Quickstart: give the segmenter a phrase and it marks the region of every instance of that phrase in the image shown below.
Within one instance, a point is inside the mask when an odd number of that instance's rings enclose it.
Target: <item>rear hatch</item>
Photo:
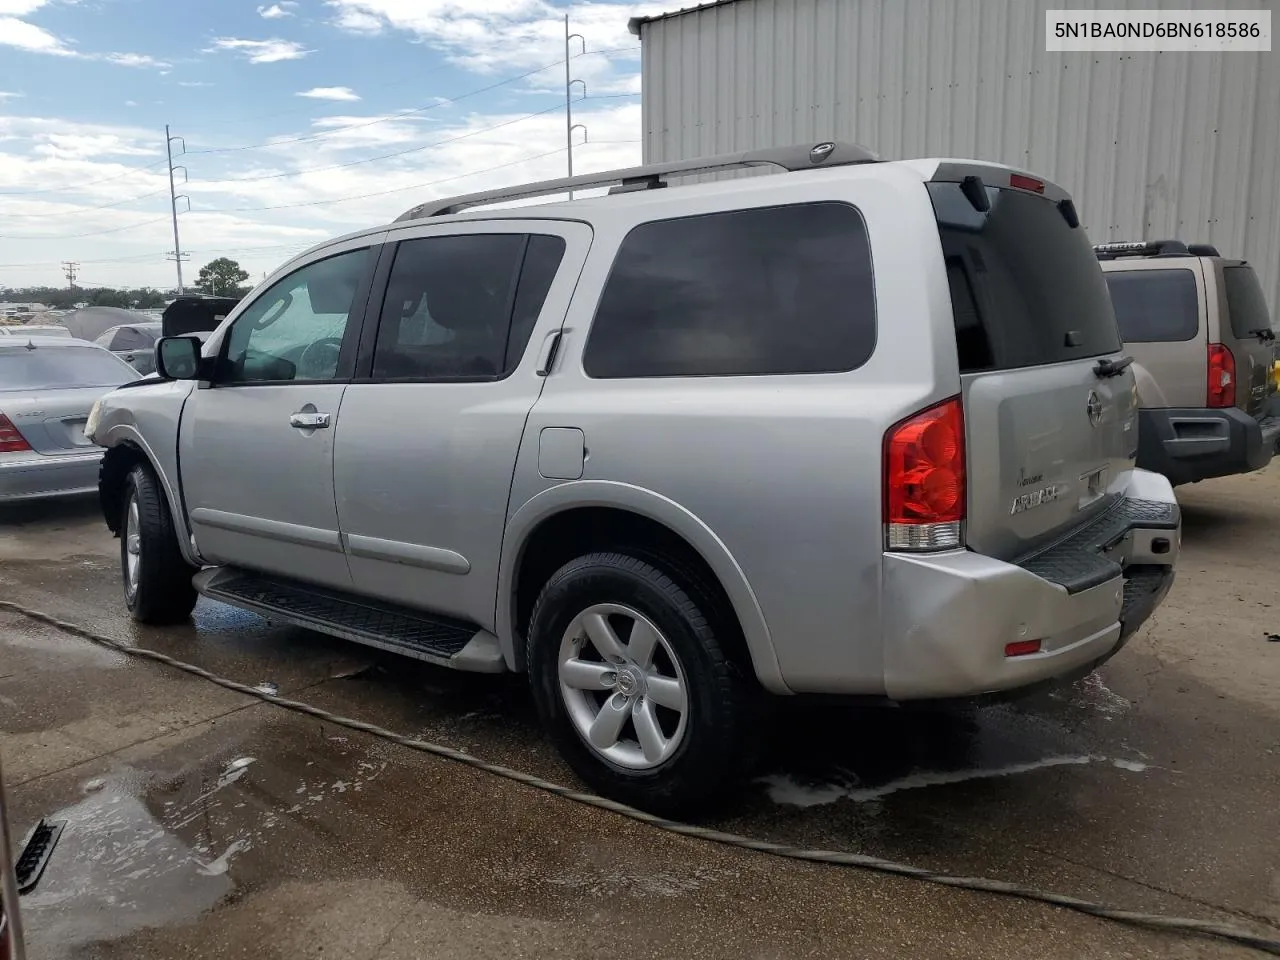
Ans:
[[[86,345],[82,347],[66,346],[0,347],[0,412],[35,453],[49,455],[91,452],[95,447],[84,435],[85,422],[94,402],[116,386],[138,379],[138,374],[107,351]]]
[[[1236,404],[1247,413],[1260,419],[1264,416],[1275,387],[1275,365],[1280,356],[1277,350],[1277,332],[1267,306],[1262,287],[1252,267],[1240,261],[1223,261],[1221,272],[1221,295],[1218,301],[1225,312],[1220,335],[1233,354],[1237,383]]]
[[[929,183],[951,290],[966,431],[967,475],[966,544],[982,554],[1009,560],[1055,540],[1096,516],[1115,498],[1109,493],[1133,466],[1137,445],[1137,401],[1132,370],[1108,368],[1124,357],[1104,277],[1069,198],[1057,187],[995,167],[955,182]]]

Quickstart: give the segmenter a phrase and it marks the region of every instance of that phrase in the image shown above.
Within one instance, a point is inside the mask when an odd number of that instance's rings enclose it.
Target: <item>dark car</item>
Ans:
[[[206,335],[214,330],[239,302],[239,298],[192,295],[184,295],[177,298],[166,307],[162,315],[163,336]]]
[[[162,324],[158,322],[118,325],[110,328],[97,337],[94,342],[104,347],[132,366],[143,375],[151,373],[155,370],[154,348],[155,342],[161,335]]]

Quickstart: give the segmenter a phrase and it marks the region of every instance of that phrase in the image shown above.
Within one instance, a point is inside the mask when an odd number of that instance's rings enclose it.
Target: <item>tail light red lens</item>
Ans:
[[[1207,383],[1207,406],[1211,408],[1228,408],[1236,405],[1236,370],[1234,357],[1229,348],[1224,345],[1215,343],[1208,346]]]
[[[1010,175],[1010,186],[1015,188],[1043,194],[1045,189],[1044,182],[1034,178],[1020,174],[1014,174]]]
[[[884,517],[888,549],[917,550],[954,548],[960,545],[960,522],[964,519],[966,498],[964,433],[963,409],[960,398],[954,397],[927,409],[894,426],[885,436],[883,473],[884,491]]]
[[[9,419],[4,414],[0,412],[0,453],[24,452],[32,449],[25,439]]]

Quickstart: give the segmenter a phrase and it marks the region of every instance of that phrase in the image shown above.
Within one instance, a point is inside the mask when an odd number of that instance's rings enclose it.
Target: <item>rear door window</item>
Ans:
[[[374,358],[373,377],[394,380],[496,380],[511,374],[519,363],[565,251],[565,241],[558,236],[511,233],[438,236],[411,239],[400,242],[384,299]]]
[[[1173,269],[1112,271],[1104,273],[1122,339],[1129,343],[1187,341],[1196,337],[1199,330],[1199,296],[1194,273],[1184,268]]]
[[[977,211],[956,183],[934,182],[928,185],[942,242],[952,300],[961,373],[1029,367],[1095,357],[1116,352],[1121,348],[1115,317],[1102,272],[1083,230],[1071,227],[1053,201],[1019,190],[986,188],[990,210]]]
[[[876,340],[874,285],[868,237],[861,213],[845,203],[821,203],[743,210],[652,222],[635,227],[624,239],[604,289],[583,355],[584,370],[592,378],[691,377],[828,373],[854,370],[870,359]]]
[[[1260,282],[1251,267],[1242,265],[1224,268],[1223,272],[1225,289],[1232,332],[1237,339],[1250,339],[1256,335],[1255,331],[1274,329]]]

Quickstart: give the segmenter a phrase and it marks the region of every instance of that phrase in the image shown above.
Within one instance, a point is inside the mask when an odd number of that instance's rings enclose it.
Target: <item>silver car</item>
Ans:
[[[656,811],[686,813],[726,795],[749,769],[763,695],[820,694],[913,701],[1017,691],[1086,673],[1118,651],[1169,590],[1180,545],[1180,512],[1167,479],[1135,468],[1138,401],[1103,277],[1066,192],[1040,177],[981,161],[880,161],[854,145],[825,143],[607,173],[425,204],[389,224],[325,243],[289,262],[243,300],[202,346],[197,338],[163,338],[157,348],[159,381],[105,396],[88,427],[106,453],[100,489],[108,526],[120,535],[125,600],[136,619],[153,624],[186,620],[198,593],[299,625],[463,671],[526,671],[541,718],[569,763],[600,792]],[[670,176],[768,165],[781,174],[665,187]],[[611,196],[500,209],[487,204],[605,186]]]
[[[0,335],[19,337],[48,337],[69,338],[73,336],[71,330],[59,324],[49,325],[0,325]]]
[[[98,471],[103,451],[85,436],[85,422],[94,402],[108,390],[139,379],[139,373],[108,351],[88,342],[70,338],[0,337],[0,503],[60,495],[88,494],[97,491]]]
[[[124,324],[109,328],[96,338],[94,342],[111,351],[135,369],[141,374],[149,374],[155,370],[154,351],[155,342],[161,335],[161,322]]]

